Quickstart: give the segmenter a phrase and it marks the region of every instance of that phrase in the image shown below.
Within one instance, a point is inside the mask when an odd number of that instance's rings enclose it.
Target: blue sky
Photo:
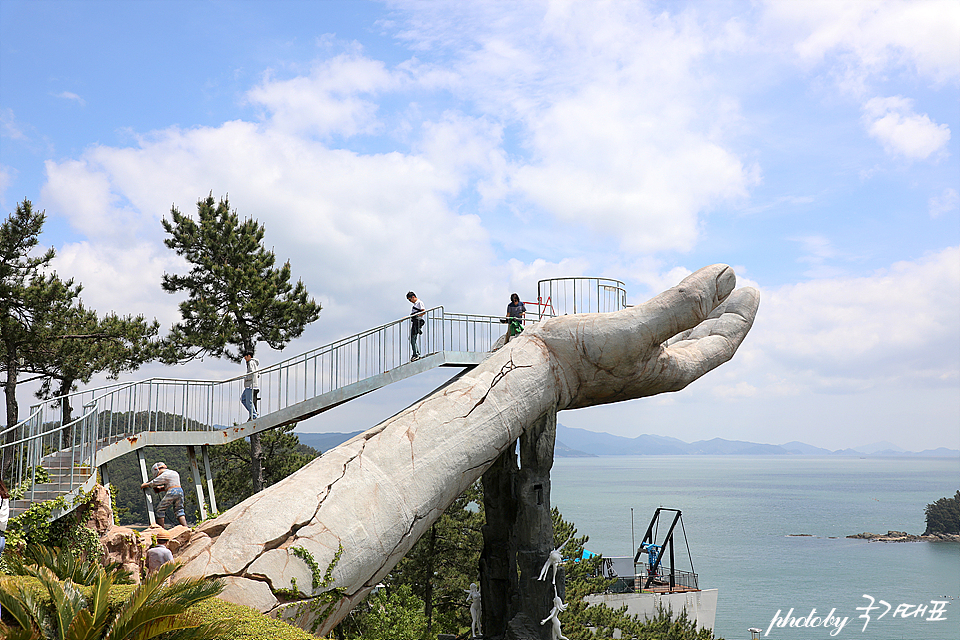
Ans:
[[[960,445],[960,6],[955,2],[237,2],[0,1],[0,201],[8,214],[26,197],[49,215],[41,243],[57,249],[57,271],[84,284],[83,302],[103,312],[144,313],[168,326],[177,319],[176,298],[160,291],[161,273],[184,267],[163,244],[161,221],[173,205],[189,213],[200,196],[228,194],[236,210],[265,224],[267,241],[325,307],[320,320],[283,355],[312,347],[407,313],[403,292],[414,288],[428,304],[473,313],[499,313],[513,290],[532,300],[540,278],[591,275],[626,281],[632,303],[640,303],[703,265],[724,261],[763,293],[758,322],[734,361],[678,394],[561,414],[563,424],[624,435],[661,434],[689,441],[717,437],[775,443],[798,440],[833,449],[886,440],[909,450]],[[440,382],[439,374],[377,393],[301,425],[302,430],[351,431],[371,426]],[[208,361],[176,376],[217,377],[233,373],[232,364]],[[170,369],[151,364],[138,375],[171,375]]]

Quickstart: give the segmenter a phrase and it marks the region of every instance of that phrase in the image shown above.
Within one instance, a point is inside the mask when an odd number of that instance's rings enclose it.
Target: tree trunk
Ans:
[[[65,379],[61,381],[59,393],[61,397],[61,426],[68,425],[72,422],[72,409],[67,396],[74,383],[74,379]],[[63,446],[68,448],[73,446],[73,430],[72,426],[62,430]]]
[[[264,480],[262,458],[262,449],[259,432],[250,436],[251,458],[251,474],[254,494],[258,493],[264,489]]]
[[[429,546],[424,597],[425,616],[427,619],[427,625],[426,634],[428,637],[432,636],[432,623],[433,601],[432,603],[434,580],[434,564],[436,548],[436,524],[431,527],[430,533]]]
[[[18,374],[18,364],[16,350],[7,350],[6,374],[7,374],[4,391],[6,406],[6,427],[11,427],[19,422],[19,414],[16,396],[16,390]],[[16,440],[19,436],[12,431],[7,433],[5,441],[8,443]]]

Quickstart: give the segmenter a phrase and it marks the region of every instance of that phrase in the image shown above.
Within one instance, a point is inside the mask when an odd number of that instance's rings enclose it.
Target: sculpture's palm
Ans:
[[[725,265],[714,265],[700,270],[686,278],[677,286],[640,305],[614,313],[567,316],[548,321],[526,337],[542,339],[555,361],[559,379],[566,389],[559,402],[561,408],[576,408],[643,397],[680,389],[732,357],[751,327],[759,305],[759,293],[753,288],[734,289],[736,278],[733,270]]]

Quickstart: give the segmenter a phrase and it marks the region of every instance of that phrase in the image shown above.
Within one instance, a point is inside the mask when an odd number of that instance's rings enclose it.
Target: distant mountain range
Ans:
[[[555,452],[556,457],[586,457],[612,455],[796,455],[841,456],[960,457],[960,450],[940,448],[918,452],[910,452],[888,442],[879,442],[850,449],[832,451],[795,441],[779,445],[765,444],[716,438],[689,443],[670,437],[646,434],[631,438],[558,425]],[[323,452],[336,446],[363,432],[358,431],[350,433],[296,433],[301,443]]]

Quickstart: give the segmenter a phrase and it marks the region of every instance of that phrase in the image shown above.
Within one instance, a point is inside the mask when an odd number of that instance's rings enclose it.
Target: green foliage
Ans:
[[[27,491],[31,489],[34,484],[43,484],[50,481],[49,473],[42,465],[35,468],[31,466],[26,469],[23,475],[23,479],[13,489],[9,491],[10,500],[19,500],[23,498]]]
[[[154,340],[159,330],[158,322],[147,323],[142,316],[120,317],[112,313],[100,318],[95,311],[85,308],[79,298],[82,287],[49,271],[49,265],[55,254],[52,248],[38,258],[31,256],[46,217],[43,212],[35,213],[29,200],[24,200],[0,227],[0,250],[3,260],[0,270],[0,367],[6,371],[7,425],[16,423],[18,407],[14,396],[21,371],[33,374],[42,381],[37,394],[41,399],[70,393],[78,382],[87,383],[95,373],[105,372],[114,379],[123,371],[133,370],[157,355],[158,343]],[[63,399],[61,423],[66,425],[71,419],[71,405]],[[68,443],[72,438],[67,431],[64,435]]]
[[[158,321],[147,322],[142,315],[121,317],[112,312],[101,318],[96,311],[86,308],[80,301],[50,323],[47,340],[34,351],[34,358],[29,367],[31,371],[44,377],[36,396],[42,399],[64,396],[75,390],[77,383],[88,383],[95,374],[106,373],[108,378],[115,379],[123,372],[136,370],[144,363],[156,358],[159,354]],[[72,419],[72,408],[65,397],[61,402],[61,424],[68,424]],[[65,433],[65,441],[70,442],[70,433]]]
[[[118,563],[111,563],[105,567],[101,567],[102,553],[77,553],[69,547],[51,547],[40,544],[26,546],[23,557],[13,552],[6,556],[9,575],[15,575],[40,577],[38,573],[41,568],[49,570],[60,580],[69,580],[78,585],[93,585],[100,570],[112,575],[114,583],[130,583],[130,578],[127,571]],[[98,547],[100,546],[99,538],[93,533]]]
[[[393,587],[381,588],[367,600],[367,610],[363,618],[362,627],[358,629],[359,634],[350,637],[371,638],[379,640],[413,640],[426,637],[427,621],[423,612],[424,602],[414,594],[409,584],[403,584]]]
[[[336,553],[324,572],[321,573],[320,567],[311,553],[301,547],[295,547],[291,550],[294,555],[302,559],[311,570],[313,592],[321,591],[318,595],[312,595],[305,597],[298,586],[295,578],[291,579],[293,590],[275,589],[273,593],[282,598],[290,598],[298,601],[293,612],[292,619],[312,620],[310,632],[315,633],[320,626],[333,610],[334,606],[342,599],[345,593],[342,588],[327,588],[333,583],[333,572],[343,553],[343,548],[341,544]]]
[[[194,638],[209,638],[229,632],[235,627],[234,621],[222,620],[207,622],[185,614],[193,605],[218,595],[223,589],[223,582],[203,578],[181,580],[165,586],[165,581],[179,567],[179,563],[167,563],[130,593],[118,606],[114,606],[110,594],[115,578],[99,567],[90,587],[83,589],[68,579],[62,581],[46,567],[39,568],[36,577],[49,599],[40,598],[30,585],[21,581],[4,580],[0,585],[0,603],[8,616],[14,620],[13,625],[0,625],[4,637],[43,638],[56,638],[60,640],[131,639],[146,640],[161,636],[183,640]]]
[[[63,280],[54,272],[49,272],[49,266],[55,254],[52,248],[39,255],[33,250],[39,243],[38,237],[45,221],[45,213],[33,211],[31,201],[24,199],[0,226],[0,368],[5,372],[6,422],[10,427],[18,422],[18,405],[15,392],[22,369],[28,371],[40,358],[39,353],[50,338],[50,326],[69,311],[80,292],[80,286],[75,286],[72,280]],[[11,431],[7,436],[7,442],[13,441],[18,435]]]
[[[482,488],[478,481],[454,501],[433,526],[414,546],[391,572],[385,582],[389,587],[409,586],[413,594],[424,602],[424,612],[431,629],[469,630],[471,621],[465,594],[471,582],[479,582],[478,569],[482,539],[481,528],[484,523]]]
[[[34,504],[24,512],[9,520],[7,531],[7,548],[3,555],[3,570],[9,572],[11,560],[8,556],[18,549],[46,546],[55,547],[67,542],[65,548],[78,560],[98,562],[103,558],[103,548],[96,533],[85,526],[89,511],[93,504],[92,492],[79,494],[73,500],[74,511],[52,522],[48,521],[55,510],[65,509],[69,506],[65,496]]]
[[[236,440],[229,443],[210,448],[209,453],[214,479],[218,508],[225,511],[253,494],[253,483],[249,471],[251,467],[251,453],[249,445],[244,440]],[[276,483],[290,475],[318,456],[321,452],[300,443],[299,439],[293,431],[297,424],[293,424],[260,433],[260,442],[263,453],[263,470],[265,487]]]
[[[9,520],[6,534],[7,538],[7,546],[11,548],[18,548],[38,544],[47,545],[51,537],[51,525],[49,519],[54,510],[67,508],[68,504],[64,495],[57,498],[34,504],[24,512]]]
[[[198,622],[211,622],[230,619],[236,623],[236,628],[232,631],[211,636],[209,640],[318,640],[315,636],[304,630],[263,614],[248,606],[233,604],[216,598],[212,598],[196,604],[188,611]]]
[[[169,293],[187,292],[188,298],[179,305],[182,321],[174,325],[169,335],[164,359],[168,362],[184,362],[205,354],[240,362],[242,352],[263,341],[275,349],[281,349],[291,340],[300,336],[306,325],[318,319],[321,308],[308,294],[302,282],[291,284],[291,267],[289,261],[277,269],[275,254],[263,247],[264,228],[254,218],[240,221],[236,211],[231,211],[227,197],[216,202],[211,194],[197,202],[197,220],[184,215],[174,206],[171,210],[171,220],[164,219],[161,224],[168,235],[164,243],[192,265],[187,275],[163,274],[162,288]]]
[[[714,640],[712,630],[699,628],[694,621],[689,620],[685,610],[677,615],[661,607],[652,619],[642,619],[637,616],[630,616],[625,613],[626,607],[615,610],[603,605],[584,607],[576,619],[576,628],[572,628],[567,621],[571,608],[563,615],[564,621],[563,632],[571,640],[587,640],[613,638],[615,630],[619,629],[623,638],[635,638],[639,640]]]
[[[926,520],[926,534],[960,534],[960,490],[951,498],[944,497],[925,507]]]

